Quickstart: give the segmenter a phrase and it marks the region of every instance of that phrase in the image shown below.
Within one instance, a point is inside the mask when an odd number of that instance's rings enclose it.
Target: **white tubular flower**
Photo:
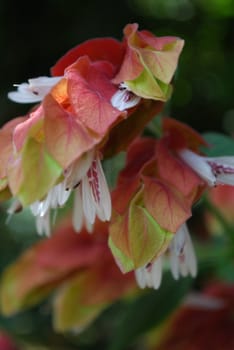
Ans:
[[[84,227],[86,228],[87,232],[92,233],[93,229],[93,225],[89,222],[87,220],[84,213],[82,199],[82,195],[81,186],[80,186],[75,190],[74,199],[73,213],[72,218],[73,226],[75,230],[75,231],[79,233],[82,229]]]
[[[169,256],[170,265],[172,274],[174,279],[178,280],[180,276],[185,277],[189,275],[195,277],[197,273],[197,262],[194,250],[192,243],[186,224],[183,224],[177,232],[172,240],[168,249],[168,255],[167,253],[159,257],[146,265],[146,266],[136,269],[135,272],[136,281],[140,288],[150,287],[151,288],[157,289],[160,287],[162,278],[162,264],[163,260]]]
[[[73,222],[74,228],[78,233],[82,228],[84,224],[88,232],[92,232],[92,228],[95,221],[96,216],[102,221],[109,221],[111,216],[111,199],[109,190],[101,164],[100,157],[91,151],[71,167],[65,175],[68,189],[75,189],[75,193],[73,215]]]
[[[186,224],[183,224],[176,233],[173,239],[170,244],[169,250],[169,254],[171,270],[174,279],[179,279],[180,275],[184,277],[190,275],[194,278],[197,274],[197,262],[196,257],[191,239]]]
[[[34,203],[30,205],[30,208],[34,216],[38,216],[42,217],[51,209],[55,209],[64,205],[68,199],[70,195],[71,191],[66,189],[66,185],[64,181],[59,184],[53,187],[48,193],[45,199],[41,201],[34,202]]]
[[[77,195],[77,201],[81,198],[82,204],[82,211],[84,216],[84,220],[85,224],[89,231],[95,221],[96,216],[102,221],[109,221],[111,216],[111,200],[109,190],[101,164],[100,160],[97,156],[92,162],[91,166],[86,174],[82,179],[80,185],[81,189],[80,195]],[[78,208],[80,206],[77,204]]]
[[[187,149],[184,149],[179,152],[179,155],[183,161],[197,173],[202,179],[206,181],[209,186],[213,187],[219,184],[234,185],[234,156],[214,157],[206,157],[200,156],[193,152]]]
[[[38,233],[40,234],[49,232],[47,227],[49,221],[43,221],[43,218],[47,216],[51,209],[55,209],[63,206],[67,201],[72,191],[74,191],[73,225],[76,232],[80,232],[84,225],[89,233],[93,232],[92,231],[96,216],[102,221],[109,221],[111,216],[111,199],[108,187],[103,170],[102,169],[100,158],[92,151],[88,153],[80,160],[75,163],[68,169],[64,173],[65,179],[60,183],[51,189],[43,200],[37,201],[30,205],[30,208],[33,214],[36,218]]]
[[[136,280],[140,288],[150,287],[151,288],[157,289],[160,287],[162,278],[162,260],[160,256],[159,258],[143,267],[139,268],[135,270],[135,274]]]
[[[37,231],[40,236],[44,234],[48,237],[50,237],[51,233],[50,215],[50,211],[49,210],[42,216],[38,215],[36,218],[36,227]]]
[[[64,205],[67,201],[70,195],[71,191],[66,189],[66,185],[65,180],[59,184],[53,187],[48,193],[45,199],[40,201],[37,201],[30,205],[31,212],[36,218],[36,226],[38,234],[41,235],[46,234],[46,236],[50,236],[51,231],[50,218],[50,213],[51,209],[55,209]]]
[[[141,98],[133,93],[129,90],[126,84],[122,83],[119,86],[119,88],[113,96],[112,95],[111,102],[112,106],[116,108],[121,111],[131,108],[135,106],[139,103]]]
[[[15,87],[17,87],[17,90],[8,93],[8,98],[13,101],[19,103],[34,103],[42,101],[44,97],[48,94],[53,86],[59,82],[62,78],[63,77],[40,77],[36,78],[30,79],[29,78],[28,83],[17,84],[14,84]]]

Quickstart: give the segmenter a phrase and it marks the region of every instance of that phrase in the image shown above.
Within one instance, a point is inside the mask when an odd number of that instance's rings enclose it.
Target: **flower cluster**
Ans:
[[[37,232],[49,236],[51,232],[50,221],[51,210],[64,206],[72,194],[74,200],[72,220],[75,232],[95,232],[97,221],[108,222],[103,230],[108,232],[105,237],[121,271],[125,273],[134,270],[139,286],[158,288],[161,283],[163,260],[169,261],[173,277],[196,275],[197,271],[196,257],[186,223],[191,215],[193,206],[201,196],[206,188],[224,184],[234,185],[234,157],[204,157],[202,149],[208,146],[202,137],[188,126],[168,117],[162,118],[160,136],[156,138],[141,136],[147,123],[161,112],[164,104],[171,96],[173,78],[184,42],[177,37],[157,37],[145,30],[139,32],[137,24],[128,24],[124,30],[124,37],[121,42],[110,38],[90,39],[69,51],[51,68],[51,77],[39,77],[17,86],[17,90],[8,94],[11,100],[21,103],[37,103],[26,116],[15,118],[0,129],[1,154],[0,159],[0,195],[3,200],[14,197],[8,211],[10,215],[28,206],[36,219]],[[119,174],[116,187],[110,195],[101,160],[116,154],[121,151],[126,151],[127,157],[126,165]]]
[[[39,103],[24,117],[15,119],[1,129],[0,134],[3,151],[1,155],[1,197],[13,196],[17,200],[8,211],[12,214],[22,206],[29,206],[36,219],[38,232],[50,235],[50,210],[64,205],[73,191],[75,196],[74,227],[79,232],[84,224],[90,232],[96,216],[103,221],[109,221],[111,216],[111,200],[101,163],[103,157],[112,155],[120,150],[126,149],[127,145],[139,134],[146,123],[161,110],[163,104],[169,97],[172,89],[171,83],[183,45],[183,40],[175,37],[156,37],[148,31],[138,31],[138,24],[128,24],[124,30],[124,38],[122,42],[109,38],[91,39],[77,46],[64,55],[51,70],[52,77],[39,77],[17,86],[17,90],[7,95],[11,100],[21,103]]]

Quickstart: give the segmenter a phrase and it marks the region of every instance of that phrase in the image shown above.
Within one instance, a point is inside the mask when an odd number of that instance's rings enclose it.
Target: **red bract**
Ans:
[[[209,349],[216,350],[229,350],[234,348],[234,344],[233,327],[234,327],[233,312],[234,302],[233,304],[234,290],[233,285],[219,283],[211,285],[194,298],[192,298],[188,305],[182,306],[162,329],[158,340],[155,341],[157,345],[150,347],[151,350],[155,349],[160,350],[169,350],[173,349],[178,350],[196,350],[194,349],[205,350]]]
[[[1,288],[1,296],[2,308],[5,314],[10,315],[37,303],[55,290],[56,292],[54,307],[54,319],[55,327],[60,330],[74,329],[85,326],[89,323],[106,307],[112,302],[130,293],[134,288],[134,280],[132,275],[123,275],[117,268],[109,250],[107,243],[107,224],[95,223],[94,232],[91,236],[84,229],[78,236],[74,231],[70,222],[65,222],[54,234],[52,238],[39,243],[24,253],[16,262],[6,269],[4,273]]]
[[[199,153],[199,149],[202,145],[207,147],[208,145],[201,135],[193,129],[186,124],[180,122],[174,119],[170,118],[164,118],[162,123],[163,135],[167,136],[168,141],[170,145],[171,150],[175,151],[179,151],[179,150],[184,148],[188,148],[193,151]]]
[[[97,63],[92,63],[89,58],[86,56],[81,58],[73,65],[67,68],[65,75],[68,82],[68,95],[75,118],[79,119],[86,127],[94,132],[103,136],[107,133],[110,126],[117,122],[122,114],[122,118],[127,116],[126,112],[122,113],[111,105],[111,98],[116,91],[116,87],[112,84],[110,80],[113,75],[113,67],[108,61],[100,61]]]
[[[63,75],[66,68],[72,64],[79,58],[83,56],[88,56],[91,61],[106,61],[111,63],[115,69],[116,73],[120,66],[121,65],[125,50],[125,45],[117,40],[110,38],[98,38],[94,39],[88,40],[81,44],[75,47],[70,50],[61,58],[58,61],[51,69],[52,76],[59,76]]]
[[[172,37],[157,37],[147,31],[138,31],[138,24],[129,24],[124,28],[125,41],[127,46],[125,56],[119,72],[113,81],[117,83],[125,82],[129,89],[141,97],[155,99],[165,101],[171,93],[171,88],[170,83],[176,69],[179,57],[183,47],[184,41],[178,38]]]

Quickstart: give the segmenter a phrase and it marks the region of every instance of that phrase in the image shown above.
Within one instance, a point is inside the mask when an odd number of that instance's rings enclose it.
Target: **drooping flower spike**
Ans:
[[[126,166],[119,175],[117,186],[113,194],[113,214],[110,226],[110,235],[109,244],[117,262],[123,272],[134,270],[140,287],[151,287],[158,288],[161,282],[162,274],[163,259],[169,259],[173,277],[177,280],[180,276],[195,276],[197,272],[196,258],[187,227],[186,222],[191,215],[192,206],[209,186],[227,183],[233,185],[234,177],[232,167],[233,157],[206,158],[201,155],[200,146],[208,146],[199,134],[184,124],[169,118],[164,118],[162,124],[162,137],[158,140],[147,138],[138,139],[129,147]]]
[[[145,90],[150,78],[169,84],[174,73],[183,44],[183,40],[176,38],[157,38],[147,32],[138,32],[136,25],[126,26],[124,42],[119,42],[111,38],[95,39],[89,40],[73,49],[63,56],[52,69],[52,78],[39,78],[30,80],[28,85],[19,86],[18,92],[8,94],[20,102],[39,101],[42,103],[29,113],[25,121],[16,127],[12,134],[13,149],[7,167],[8,182],[12,194],[25,206],[30,205],[33,213],[37,216],[37,226],[40,233],[44,231],[49,234],[49,210],[65,204],[72,190],[76,188],[75,205],[79,210],[79,214],[74,216],[74,224],[78,231],[84,223],[91,230],[96,215],[102,220],[110,220],[111,204],[109,193],[100,162],[103,156],[109,156],[123,149],[141,132],[148,121],[162,109],[162,101],[167,101],[168,93],[163,98],[154,93],[147,95],[141,93],[140,86]],[[129,50],[135,52],[134,57],[139,59],[133,62],[134,76],[130,78],[126,66],[129,61]],[[127,39],[130,27],[138,39]],[[146,79],[144,74],[138,79],[142,72],[147,70]],[[132,78],[137,89],[131,87]],[[139,63],[145,62],[139,70]],[[158,72],[164,70],[165,76]],[[155,68],[159,63],[161,68]],[[134,48],[131,40],[135,41]],[[122,81],[115,81],[121,77]],[[153,92],[155,87],[150,88]]]
[[[117,186],[112,196],[113,202],[113,214],[110,226],[110,235],[109,244],[117,262],[123,272],[134,270],[140,287],[151,287],[158,288],[161,283],[163,262],[165,258],[169,259],[172,273],[175,279],[189,274],[195,276],[197,271],[196,258],[186,224],[187,219],[191,216],[192,205],[198,200],[206,186],[205,182],[185,163],[181,159],[176,150],[185,146],[197,153],[200,145],[205,145],[205,141],[197,133],[187,126],[172,119],[166,118],[163,121],[163,136],[158,140],[147,138],[139,139],[132,144],[128,150],[126,167],[121,172],[119,176]]]

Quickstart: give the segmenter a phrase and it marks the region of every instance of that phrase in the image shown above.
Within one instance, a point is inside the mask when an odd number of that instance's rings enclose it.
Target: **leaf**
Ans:
[[[208,132],[210,133],[205,133],[203,136],[210,146],[210,148],[204,148],[202,149],[204,153],[208,156],[212,157],[221,156],[234,156],[234,142],[233,138],[230,137],[220,133],[214,132]]]
[[[188,278],[178,281],[173,280],[167,273],[159,290],[155,291],[150,290],[145,293],[131,302],[126,306],[126,310],[123,317],[111,338],[111,343],[108,350],[122,350],[127,349],[129,345],[143,333],[156,326],[162,322],[176,307],[184,296],[188,291],[191,285],[192,280]]]

